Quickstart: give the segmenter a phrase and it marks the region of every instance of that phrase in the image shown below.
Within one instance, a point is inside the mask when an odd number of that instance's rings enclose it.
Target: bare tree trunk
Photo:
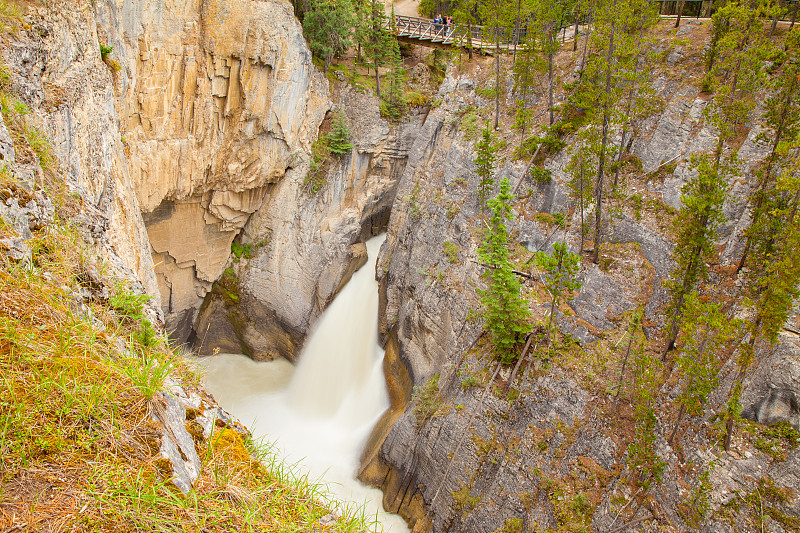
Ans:
[[[500,97],[500,34],[498,29],[496,36],[496,44],[495,67],[495,89],[496,93],[495,98],[495,113],[494,128],[496,131],[499,127]]]
[[[532,332],[528,336],[528,338],[523,350],[514,368],[504,389],[503,394],[507,394],[508,390],[511,386],[524,359],[529,349],[534,336]]]
[[[584,207],[584,194],[585,196],[584,187],[584,170],[583,161],[581,158],[580,163],[581,167],[580,168],[580,206],[581,226],[580,233],[581,237],[580,240],[580,244],[579,255],[583,255],[585,236]]]
[[[520,24],[521,4],[521,0],[518,0],[516,17],[515,20],[513,40],[513,62],[515,65],[516,61],[517,45],[519,38],[519,34],[520,30],[519,28]]]
[[[606,102],[604,106],[604,110],[601,147],[599,154],[598,177],[597,176],[596,197],[595,228],[594,239],[594,250],[593,263],[599,264],[601,231],[602,211],[602,204],[604,176],[605,151],[608,140],[608,133],[610,117],[610,103]],[[615,29],[613,20],[612,22],[607,61],[607,67],[605,91],[606,95],[610,94],[611,87]]]
[[[667,441],[670,446],[672,446],[674,438],[684,414],[685,414],[685,406],[682,404],[680,409],[676,420],[675,425]]]
[[[776,29],[779,17],[779,12],[776,8],[776,11],[772,21],[768,38],[772,38]],[[778,7],[782,7],[782,1],[778,0]]]
[[[553,38],[554,38],[553,29],[551,29],[550,36],[550,43],[548,54],[548,93],[549,115],[549,125],[553,127],[554,121],[554,100],[553,77],[553,45],[554,47]]]
[[[579,1],[575,14],[574,36],[573,39],[573,52],[577,51],[578,45],[579,26],[580,16],[580,10],[582,5],[582,1]]]
[[[468,24],[468,34],[467,38],[468,50],[468,56],[470,63],[473,59],[473,55],[472,36],[472,22],[471,20]]]
[[[623,378],[624,378],[626,366],[629,358],[631,346],[632,346],[633,334],[632,328],[629,328],[628,335],[629,333],[629,339],[624,357],[620,375],[617,392],[615,396],[615,403],[619,397],[621,391]]]
[[[681,0],[678,7],[677,20],[676,18],[675,28],[678,28],[681,20],[682,14],[683,9],[685,4],[685,0]]]
[[[754,217],[751,223],[751,227],[758,222],[758,216],[763,201],[763,197],[766,190],[779,144],[782,139],[785,122],[789,112],[793,105],[793,100],[791,97],[799,80],[793,78],[792,85],[789,91],[790,98],[785,103],[781,111],[781,115],[778,127],[775,134],[771,151],[766,168],[764,172],[764,176],[759,186],[759,193],[756,201],[756,205],[753,213]],[[737,267],[736,273],[740,272],[744,265],[750,250],[751,244],[751,236],[748,235],[742,257]]]
[[[376,57],[374,60],[374,65],[376,84],[376,89],[377,97],[381,99],[381,88],[378,61]]]
[[[587,54],[589,37],[591,33],[591,28],[588,24],[585,36],[584,41],[581,60],[579,69],[582,75],[585,68]]]

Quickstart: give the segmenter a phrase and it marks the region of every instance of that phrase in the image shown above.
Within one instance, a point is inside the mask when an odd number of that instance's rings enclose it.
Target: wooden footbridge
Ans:
[[[395,32],[399,40],[430,47],[443,48],[458,47],[467,48],[471,44],[472,48],[488,53],[498,49],[506,51],[523,46],[527,35],[527,28],[492,28],[487,26],[456,24],[442,24],[426,18],[395,15]],[[591,22],[591,18],[586,14],[575,12],[564,13],[557,30],[558,39],[562,43],[573,39],[585,32]],[[686,19],[693,15],[707,17],[712,13],[711,0],[652,0],[659,3],[659,15],[664,18],[673,18],[677,12],[677,2],[684,1],[686,5],[693,4],[692,13],[686,12]],[[786,4],[794,4],[780,20],[790,21],[793,28],[798,14],[799,0],[786,0]]]
[[[486,52],[490,52],[498,48],[506,51],[524,44],[528,29],[522,28],[490,28],[485,26],[457,24],[441,24],[425,18],[397,15],[395,19],[395,27],[396,35],[399,39],[425,46],[444,48],[455,46],[467,48],[471,40],[472,48]],[[585,30],[589,20],[578,20],[576,25],[574,15],[571,20],[563,20],[557,31],[559,40],[564,42],[572,39],[578,34]]]

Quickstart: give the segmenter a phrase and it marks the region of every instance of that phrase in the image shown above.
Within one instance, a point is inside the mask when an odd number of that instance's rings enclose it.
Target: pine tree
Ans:
[[[303,24],[303,31],[313,53],[324,60],[324,71],[327,72],[333,58],[338,57],[350,47],[354,20],[353,7],[348,0],[311,0],[309,7],[304,13]]]
[[[585,208],[591,203],[593,196],[593,170],[596,166],[597,146],[592,142],[596,137],[596,129],[593,123],[578,134],[578,140],[572,143],[570,150],[571,157],[566,170],[571,178],[569,182],[570,196],[577,201],[580,215],[580,235],[579,254],[583,255],[587,227],[584,217]]]
[[[453,16],[457,23],[454,37],[459,44],[466,43],[468,51],[468,57],[469,61],[473,61],[473,27],[477,24],[478,0],[456,0]]]
[[[731,339],[734,323],[720,309],[720,305],[707,303],[695,290],[694,291],[687,296],[684,306],[684,342],[680,353],[676,359],[676,367],[685,384],[677,398],[680,409],[668,441],[672,443],[685,413],[695,416],[700,415],[709,395],[718,385],[717,374],[719,366],[718,352]]]
[[[706,262],[712,252],[717,227],[721,221],[721,209],[727,189],[727,178],[738,163],[735,150],[723,160],[725,149],[736,135],[737,127],[747,121],[750,112],[755,106],[755,95],[762,87],[764,78],[763,63],[767,48],[757,22],[760,11],[736,2],[730,2],[714,13],[715,24],[726,29],[716,43],[716,59],[708,82],[715,91],[714,99],[705,112],[707,118],[719,132],[713,153],[696,155],[691,161],[698,174],[684,188],[684,204],[677,226],[681,228],[674,254],[678,267],[669,288],[673,299],[667,311],[670,318],[667,342],[663,357],[672,349],[679,332],[684,299],[706,275]]]
[[[562,299],[571,300],[573,291],[579,290],[582,285],[576,277],[580,269],[580,256],[568,251],[565,243],[557,242],[553,244],[553,253],[537,252],[535,256],[536,265],[542,271],[542,282],[551,296],[550,315],[548,321],[548,330],[552,329],[553,316]]]
[[[667,344],[661,359],[666,358],[666,353],[672,349],[679,333],[685,298],[707,277],[707,261],[715,251],[714,244],[718,228],[723,219],[722,209],[727,189],[726,176],[730,173],[731,167],[714,163],[714,157],[709,154],[696,154],[692,159],[692,166],[697,172],[682,189],[681,201],[683,205],[675,224],[679,229],[673,256],[677,266],[672,279],[665,283],[671,297],[671,302],[666,311],[670,321]]]
[[[404,95],[405,72],[401,54],[397,40],[394,36],[396,32],[394,12],[394,8],[392,8],[392,14],[390,26],[391,37],[389,39],[389,50],[387,54],[387,63],[389,66],[389,70],[387,74],[387,89],[384,95],[384,101],[381,106],[383,114],[395,120],[399,120],[403,113],[406,103]]]
[[[333,113],[331,124],[331,129],[329,133],[326,137],[327,148],[332,152],[339,155],[347,153],[354,147],[350,142],[350,132],[347,124],[345,115],[340,109]]]
[[[481,138],[476,145],[476,150],[477,154],[474,160],[476,167],[476,172],[479,178],[478,191],[478,197],[481,208],[485,208],[487,199],[492,193],[494,186],[494,166],[496,155],[497,147],[492,138],[492,131],[487,120],[483,129]]]
[[[757,340],[766,339],[772,344],[777,340],[778,333],[785,323],[794,301],[800,296],[800,256],[796,253],[800,246],[800,219],[797,215],[800,207],[800,137],[786,147],[794,156],[793,163],[787,166],[777,183],[777,189],[780,193],[781,204],[770,214],[780,222],[780,228],[775,236],[774,253],[765,259],[764,263],[748,286],[749,300],[754,302],[755,318],[749,329],[749,342],[741,346],[737,360],[738,371],[723,415],[726,422],[725,450],[729,448],[735,425],[739,422],[741,407],[740,399],[747,370],[755,360]]]
[[[392,49],[391,41],[396,39],[387,29],[387,20],[383,2],[376,0],[368,0],[366,8],[366,20],[362,21],[362,27],[357,33],[360,39],[364,39],[361,43],[366,58],[371,62],[375,73],[376,95],[381,98],[381,85],[379,69],[386,65],[387,61],[391,56]]]
[[[547,80],[546,89],[547,93],[549,125],[553,126],[555,119],[554,88],[554,54],[561,48],[558,39],[558,33],[567,9],[567,3],[555,0],[534,0],[531,8],[534,22],[530,28],[530,32],[535,43],[530,43],[539,54],[539,63],[541,71],[547,73]]]
[[[599,263],[602,235],[602,222],[605,178],[617,149],[608,142],[616,125],[629,122],[623,111],[625,89],[630,88],[632,79],[646,72],[638,62],[640,53],[637,46],[643,34],[655,21],[653,5],[645,0],[610,1],[597,2],[591,40],[594,53],[589,56],[589,60],[585,63],[581,77],[570,95],[570,102],[573,107],[587,110],[587,120],[596,126],[599,131],[596,141],[590,144],[596,151],[597,166],[594,190],[595,212],[593,262]]]
[[[766,101],[765,123],[771,133],[761,135],[761,140],[768,141],[771,148],[765,164],[758,172],[758,185],[750,198],[752,209],[751,224],[746,233],[746,242],[744,251],[736,272],[741,270],[746,262],[752,246],[758,248],[757,254],[761,259],[757,258],[751,266],[751,270],[764,264],[763,258],[768,257],[775,233],[781,229],[781,222],[770,214],[780,202],[779,194],[775,187],[776,177],[784,167],[790,163],[793,155],[786,147],[786,142],[797,137],[800,132],[800,28],[792,30],[786,37],[784,62],[776,75],[770,81],[769,88],[773,94]]]
[[[485,276],[488,281],[488,287],[481,292],[481,300],[486,329],[491,333],[498,359],[506,365],[517,359],[516,347],[529,331],[530,310],[528,301],[522,297],[520,281],[514,273],[510,260],[508,227],[504,223],[512,217],[510,203],[513,199],[508,179],[504,177],[500,182],[498,195],[487,202],[491,212],[487,237],[478,250],[478,258],[488,267]]]
[[[498,129],[499,125],[500,97],[502,93],[502,89],[500,73],[500,58],[501,54],[500,43],[513,17],[513,6],[509,0],[483,0],[478,6],[478,11],[480,16],[484,22],[484,31],[487,33],[481,38],[489,40],[495,43],[495,55],[494,59],[495,71],[494,90],[495,108],[494,129]]]
[[[646,489],[654,483],[658,483],[667,464],[658,456],[656,448],[657,430],[657,419],[655,409],[657,395],[660,385],[661,366],[658,360],[642,347],[636,350],[633,362],[633,394],[635,429],[634,438],[628,446],[628,463],[632,476],[632,480]]]

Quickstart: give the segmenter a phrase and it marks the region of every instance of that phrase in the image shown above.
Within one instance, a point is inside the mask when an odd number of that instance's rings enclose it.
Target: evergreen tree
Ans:
[[[389,39],[389,50],[387,54],[387,62],[389,69],[387,76],[387,89],[384,95],[384,101],[381,106],[383,114],[395,120],[399,120],[405,108],[406,103],[404,94],[405,72],[401,54],[397,40],[394,36],[396,32],[394,10],[392,7],[392,14],[390,28],[391,36]]]
[[[552,328],[552,322],[555,311],[562,299],[571,300],[573,291],[579,290],[582,284],[577,281],[576,277],[580,269],[580,256],[568,251],[565,243],[557,242],[553,244],[552,254],[537,252],[535,256],[536,265],[542,272],[542,282],[551,296],[551,302],[550,315],[548,321],[548,330]]]
[[[730,167],[714,163],[714,157],[708,154],[696,154],[692,159],[692,166],[697,172],[682,189],[681,201],[683,205],[675,224],[679,229],[673,257],[677,265],[673,278],[665,283],[672,299],[666,313],[670,321],[667,344],[662,358],[673,348],[679,332],[685,298],[694,290],[698,283],[705,280],[707,276],[707,261],[715,250],[714,245],[717,229],[723,218],[722,208],[727,190],[726,176],[730,173]]]
[[[734,1],[725,5],[714,14],[716,25],[727,28],[716,43],[716,59],[708,82],[716,93],[712,103],[706,110],[706,117],[718,131],[717,142],[713,153],[693,156],[693,165],[698,174],[684,187],[683,208],[677,225],[681,228],[674,254],[678,268],[669,286],[672,298],[668,313],[670,320],[667,342],[663,357],[672,349],[679,332],[684,299],[706,275],[706,262],[713,251],[713,244],[722,215],[721,211],[727,188],[727,178],[737,164],[736,152],[731,152],[723,162],[724,151],[736,134],[737,127],[747,121],[750,112],[755,106],[755,95],[764,83],[763,60],[767,50],[766,44],[757,23],[760,11]]]
[[[612,131],[617,124],[628,122],[621,107],[626,87],[630,88],[632,79],[646,72],[638,62],[640,53],[637,44],[641,42],[642,35],[655,21],[654,9],[651,3],[644,0],[607,0],[597,2],[591,40],[593,52],[584,66],[582,75],[572,91],[570,102],[573,107],[586,110],[588,121],[596,125],[599,132],[596,142],[591,143],[591,147],[596,149],[597,166],[594,193],[595,206],[594,249],[593,262],[599,262],[602,234],[602,223],[605,177],[617,148],[609,145]]]
[[[496,155],[497,147],[492,138],[492,131],[487,120],[482,132],[481,138],[476,145],[476,150],[477,154],[474,161],[479,179],[478,190],[478,197],[481,208],[485,208],[487,199],[492,194],[494,187],[494,166]]]
[[[327,148],[332,152],[339,155],[347,153],[354,147],[350,142],[350,132],[347,124],[345,115],[340,109],[333,113],[331,124],[331,129],[329,133],[326,137]]]
[[[387,20],[383,2],[376,0],[367,0],[366,13],[367,17],[358,33],[359,38],[363,39],[362,47],[367,59],[371,62],[375,73],[376,95],[381,98],[381,83],[379,69],[387,64],[392,52],[392,41],[396,39],[387,29]]]
[[[621,368],[619,380],[615,397],[615,401],[618,399],[621,392],[626,368],[633,344],[635,338],[638,338],[641,346],[643,341],[642,322],[642,310],[638,310],[633,313],[629,321],[627,333],[628,337],[628,341]]]
[[[709,395],[718,386],[717,373],[719,365],[718,352],[730,339],[734,325],[720,309],[720,305],[707,303],[695,290],[694,291],[687,296],[684,306],[684,342],[680,353],[676,359],[676,366],[685,384],[677,398],[680,409],[668,441],[672,443],[683,417],[687,413],[694,416],[700,415]]]
[[[313,53],[324,60],[324,70],[327,74],[332,59],[338,57],[350,47],[354,21],[353,8],[348,0],[310,0],[310,4],[304,14],[303,23],[304,34]]]
[[[555,0],[533,0],[532,9],[533,22],[529,32],[533,37],[528,42],[539,55],[538,65],[542,72],[546,73],[547,79],[546,89],[547,93],[549,126],[553,126],[555,119],[554,88],[554,55],[560,48],[558,37],[561,23],[564,19],[568,6],[566,2]]]
[[[580,215],[580,235],[579,254],[583,254],[586,231],[586,225],[584,214],[586,206],[590,204],[593,198],[593,170],[596,166],[596,158],[597,152],[591,141],[594,136],[595,130],[591,123],[586,129],[582,130],[577,141],[571,145],[571,157],[566,170],[571,178],[569,182],[570,196],[577,201]]]
[[[483,0],[478,6],[478,12],[481,18],[484,22],[484,28],[485,34],[482,38],[495,43],[495,53],[494,61],[495,71],[494,90],[495,108],[494,129],[498,129],[499,125],[500,99],[502,92],[502,88],[500,76],[500,60],[501,52],[500,45],[501,41],[506,35],[507,29],[513,16],[513,6],[509,0]]]
[[[746,245],[737,269],[741,270],[745,264],[752,246],[757,248],[757,257],[751,266],[751,270],[761,270],[765,264],[764,259],[770,256],[775,234],[782,228],[781,220],[769,215],[779,206],[781,194],[776,189],[776,177],[795,155],[787,147],[787,142],[797,137],[800,132],[800,27],[791,31],[786,38],[783,64],[769,84],[772,94],[766,101],[766,111],[764,117],[769,134],[762,134],[760,139],[769,142],[771,148],[765,164],[758,172],[758,186],[751,196],[750,201],[752,208],[751,224],[746,233]]]
[[[491,212],[487,237],[478,250],[478,257],[488,268],[485,274],[489,286],[481,292],[481,300],[486,329],[491,333],[498,359],[506,365],[517,359],[516,347],[529,331],[530,310],[528,301],[522,297],[520,281],[514,273],[509,257],[509,235],[505,221],[512,218],[510,203],[514,198],[510,193],[510,185],[506,177],[500,181],[498,195],[487,202]]]
[[[650,487],[652,483],[659,483],[667,463],[658,456],[656,448],[657,430],[657,421],[655,406],[660,383],[661,366],[658,360],[642,347],[636,351],[633,363],[633,394],[635,429],[634,438],[628,446],[628,462],[632,476],[632,480],[646,489]]]
[[[454,37],[459,44],[466,43],[468,51],[468,57],[469,61],[473,61],[473,29],[477,22],[478,3],[477,0],[456,0],[453,17],[457,24]]]
[[[763,338],[774,344],[781,328],[785,323],[794,301],[800,296],[800,257],[797,252],[800,247],[800,219],[797,215],[800,207],[800,138],[789,144],[788,150],[795,155],[793,163],[787,166],[777,183],[777,189],[780,193],[781,203],[770,215],[780,221],[781,228],[775,235],[774,253],[767,258],[748,288],[749,300],[754,302],[755,318],[749,329],[749,342],[741,346],[737,361],[738,372],[723,414],[726,424],[725,449],[729,448],[734,428],[740,417],[741,406],[740,399],[746,372],[755,360],[756,342]]]

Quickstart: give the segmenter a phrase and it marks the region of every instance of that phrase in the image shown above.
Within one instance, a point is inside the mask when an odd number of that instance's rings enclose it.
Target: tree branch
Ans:
[[[531,275],[527,273],[512,269],[511,272],[517,275],[527,279],[533,279],[535,278]],[[495,269],[497,268],[474,260],[471,260],[471,262],[477,264],[486,268]]]

